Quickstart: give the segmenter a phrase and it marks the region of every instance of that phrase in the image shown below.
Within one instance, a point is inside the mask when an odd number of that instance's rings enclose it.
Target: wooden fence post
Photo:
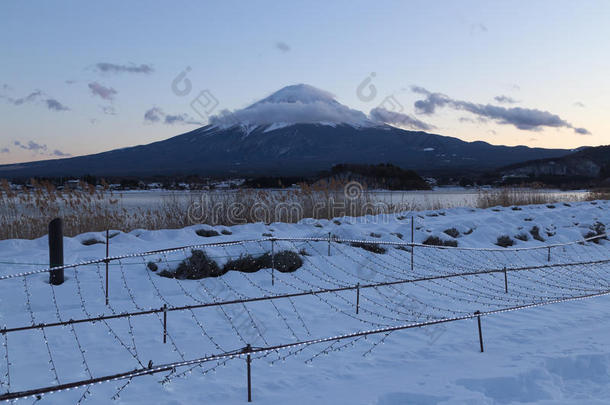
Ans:
[[[477,315],[478,329],[480,344],[480,350],[482,354],[484,352],[483,339],[481,325],[480,311],[476,311],[473,315]]]
[[[414,269],[414,216],[412,216],[411,225],[411,271],[415,270]]]
[[[275,259],[275,255],[274,250],[275,252],[274,245],[274,239],[272,239],[271,242],[271,269],[272,283],[272,287],[274,284],[274,277]]]
[[[247,354],[248,352],[246,361],[247,363],[247,382],[248,398],[248,402],[252,402],[251,381],[251,357],[250,353],[251,349],[251,345],[248,344],[245,350]]]
[[[105,270],[105,277],[106,275],[105,284],[105,300],[107,306],[109,303],[109,259],[108,261],[109,253],[109,230],[107,230],[106,233],[106,249]]]
[[[163,309],[163,343],[165,344],[167,340],[167,304],[164,304]]]
[[[50,268],[64,266],[63,243],[63,222],[61,218],[54,218],[49,224],[48,242],[49,246],[49,256]],[[50,271],[49,282],[53,285],[61,285],[64,281],[64,269],[54,270]]]
[[[359,310],[360,292],[360,283],[357,283],[357,289],[356,306],[356,314],[359,314]]]

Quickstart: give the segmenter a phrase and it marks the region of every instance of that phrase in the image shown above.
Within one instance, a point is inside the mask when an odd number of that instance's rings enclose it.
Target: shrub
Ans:
[[[154,272],[158,270],[158,265],[151,261],[147,263],[147,267],[149,270]]]
[[[376,238],[381,238],[382,235],[378,233],[372,232],[371,231],[370,236]]]
[[[295,271],[303,265],[303,261],[299,255],[292,251],[283,251],[275,254],[274,253],[273,260],[271,254],[267,253],[257,257],[253,257],[252,255],[243,255],[236,259],[228,261],[223,267],[224,274],[225,273],[231,270],[244,272],[247,273],[252,273],[261,269],[274,267],[274,269],[284,273],[293,272]]]
[[[173,272],[164,270],[158,274],[161,276],[170,278],[195,280],[210,277],[218,277],[226,272],[220,269],[216,262],[208,258],[204,252],[200,250],[193,250],[191,256],[181,262]]]
[[[514,236],[517,239],[523,241],[528,241],[529,239],[529,235],[527,233],[523,232],[520,233]]]
[[[590,226],[591,231],[587,233],[584,237],[586,239],[601,235],[604,235],[606,232],[606,228],[604,224],[598,221],[597,222]],[[599,238],[591,240],[595,243],[599,244],[600,239],[609,239],[606,237],[602,237],[604,238]]]
[[[226,235],[232,235],[232,232],[226,229],[222,229],[224,230],[221,230],[221,234]]]
[[[455,228],[452,228],[444,230],[444,233],[454,238],[458,238],[456,237],[460,236],[460,232]]]
[[[399,239],[403,239],[404,235],[401,233],[398,232],[394,233],[390,233],[393,235],[399,238]]]
[[[382,254],[386,253],[387,250],[382,246],[378,245],[380,244],[364,243],[358,242],[354,242],[350,244],[353,247],[360,248],[367,251],[378,254]]]
[[[514,240],[513,240],[507,235],[502,235],[504,236],[500,236],[497,238],[496,245],[497,245],[504,248],[509,247],[514,245]]]
[[[94,238],[90,238],[90,239],[83,240],[81,243],[82,245],[89,246],[96,244],[105,244],[105,242],[103,241],[98,240]]]
[[[195,231],[198,236],[205,237],[210,237],[219,236],[219,234],[216,230],[212,229],[199,229]]]
[[[458,245],[457,241],[451,240],[442,240],[441,238],[434,236],[430,236],[422,243],[426,245],[437,246],[444,246],[457,247]]]
[[[530,231],[530,233],[534,239],[539,241],[541,242],[545,242],[545,240],[540,234],[540,230],[538,226],[533,226]]]

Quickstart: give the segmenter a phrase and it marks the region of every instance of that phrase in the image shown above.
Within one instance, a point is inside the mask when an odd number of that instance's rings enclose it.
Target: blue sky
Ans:
[[[610,83],[610,1],[523,1],[501,2],[477,1],[297,1],[182,1],[33,2],[7,0],[0,3],[0,55],[0,164],[54,158],[67,154],[74,156],[160,140],[195,128],[208,120],[206,113],[199,116],[190,103],[204,91],[219,103],[212,113],[242,108],[284,86],[304,82],[333,93],[339,102],[367,113],[390,95],[400,106],[400,112],[428,123],[436,133],[499,144],[569,148],[610,143],[609,105]],[[519,111],[528,114],[535,110],[546,113],[560,123],[521,129],[503,118]],[[412,91],[414,85],[447,98],[432,113],[424,114],[414,103],[426,99],[426,94]],[[191,91],[181,96],[171,89],[173,80],[186,69]],[[369,77],[364,89],[374,86],[376,97],[359,97],[357,89]],[[159,121],[145,120],[146,111],[156,110]],[[587,135],[576,133],[574,128],[586,129]],[[500,117],[489,112],[502,107]]]

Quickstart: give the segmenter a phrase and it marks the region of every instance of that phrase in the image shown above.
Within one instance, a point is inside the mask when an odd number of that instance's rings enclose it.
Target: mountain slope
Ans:
[[[347,125],[295,124],[266,132],[267,127],[259,127],[246,136],[240,127],[221,129],[208,126],[163,141],[86,156],[21,164],[0,166],[0,177],[61,176],[92,174],[97,175],[141,175],[198,173],[209,175],[233,174],[238,175],[272,174],[291,175],[311,174],[340,163],[360,163],[364,164],[391,163],[406,169],[425,171],[447,169],[486,169],[495,168],[538,157],[560,157],[570,152],[565,150],[550,150],[537,148],[496,146],[483,142],[465,142],[455,138],[388,127],[357,128]]]
[[[331,94],[311,86],[301,84],[286,87],[244,109],[231,112],[225,111],[209,120],[211,125],[159,142],[80,157],[0,166],[0,177],[9,178],[39,176],[76,176],[88,174],[102,176],[195,174],[208,175],[309,175],[341,163],[375,164],[390,163],[404,168],[426,172],[442,170],[477,170],[492,169],[536,158],[556,158],[571,152],[566,150],[550,150],[537,148],[496,146],[483,142],[465,142],[456,138],[396,128],[374,120],[362,113],[337,102]]]
[[[525,177],[535,178],[550,177],[577,177],[595,179],[604,179],[610,177],[610,146],[600,146],[587,148],[567,155],[559,158],[554,158],[540,159],[514,164],[499,170],[504,176]]]

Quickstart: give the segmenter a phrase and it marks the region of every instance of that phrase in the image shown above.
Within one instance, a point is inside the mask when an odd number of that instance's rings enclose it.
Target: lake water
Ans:
[[[376,190],[363,192],[373,200],[388,204],[414,207],[418,209],[443,209],[455,207],[475,207],[482,192],[494,192],[494,189],[489,189],[450,187],[439,187],[431,190],[397,191],[388,191]],[[140,208],[145,209],[154,209],[164,202],[172,200],[187,204],[192,201],[200,201],[212,196],[233,195],[236,191],[129,191],[127,192],[115,192],[115,196],[120,196],[120,205],[127,210]],[[565,201],[578,201],[586,197],[588,190],[575,190],[567,191],[548,189],[521,189],[526,193],[542,194],[550,200]],[[273,193],[278,197],[292,190],[264,190]],[[344,191],[339,191],[334,195],[339,199],[344,198]]]

